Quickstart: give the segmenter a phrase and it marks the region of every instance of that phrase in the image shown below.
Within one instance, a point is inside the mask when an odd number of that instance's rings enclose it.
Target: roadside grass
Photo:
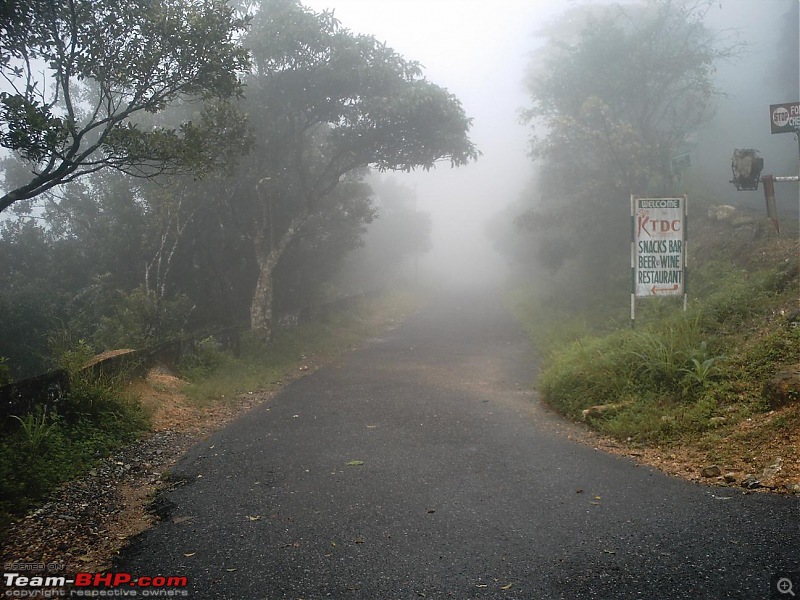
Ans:
[[[786,319],[797,310],[800,285],[796,235],[780,240],[770,237],[744,254],[726,239],[715,240],[709,232],[704,243],[712,249],[690,264],[691,302],[685,313],[679,302],[645,300],[637,303],[637,322],[634,330],[619,309],[602,310],[598,313],[565,314],[544,303],[529,286],[511,295],[512,308],[541,355],[542,365],[537,387],[546,403],[570,419],[584,421],[600,432],[633,445],[690,444],[721,455],[791,432],[800,420],[800,409],[796,404],[774,421],[767,417],[771,407],[762,392],[766,381],[781,370],[800,366],[800,329]]]
[[[128,394],[120,382],[107,379],[95,380],[79,375],[73,375],[72,386],[59,411],[39,409],[31,414],[11,417],[11,423],[5,423],[0,438],[0,529],[42,500],[60,484],[85,473],[99,460],[111,454],[119,447],[136,439],[148,427],[148,415],[142,410],[137,398]]]
[[[249,335],[243,335],[239,355],[235,356],[230,352],[218,350],[214,340],[208,340],[201,344],[198,353],[179,368],[179,374],[190,383],[181,390],[193,404],[201,409],[222,402],[234,402],[239,394],[272,388],[289,380],[318,363],[328,361],[337,354],[351,350],[355,345],[399,323],[403,317],[414,309],[417,303],[416,296],[409,292],[392,291],[375,298],[364,299],[353,309],[336,312],[288,330],[277,331],[272,342],[268,344]]]
[[[126,385],[123,379],[91,378],[79,370],[93,354],[85,344],[61,345],[61,364],[71,372],[71,391],[57,410],[38,410],[32,414],[15,416],[4,423],[0,432],[0,530],[41,502],[61,484],[87,473],[98,461],[138,438],[150,428],[151,416],[143,407],[133,385]],[[181,390],[199,410],[234,401],[237,394],[269,388],[295,377],[301,370],[329,360],[366,339],[394,326],[417,305],[415,294],[397,291],[362,301],[353,309],[332,314],[318,320],[277,334],[273,343],[269,345],[245,336],[239,358],[218,349],[216,341],[210,338],[200,343],[195,356],[188,358],[180,373],[190,382]]]

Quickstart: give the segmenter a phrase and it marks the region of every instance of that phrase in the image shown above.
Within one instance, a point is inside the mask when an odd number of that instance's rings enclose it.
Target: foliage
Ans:
[[[244,121],[226,102],[242,93],[239,75],[248,65],[248,55],[237,39],[247,23],[222,1],[168,0],[127,2],[124,6],[105,1],[81,0],[65,3],[36,0],[24,3],[14,2],[0,20],[0,72],[9,89],[0,93],[0,143],[32,167],[33,177],[23,184],[9,187],[0,199],[0,211],[21,200],[33,198],[53,187],[106,167],[141,176],[189,169],[201,174],[219,166],[245,138]],[[186,99],[208,99],[206,109],[194,120],[184,120],[176,128],[155,123],[154,117],[174,102]],[[37,73],[43,62],[52,87],[39,80]]]
[[[560,298],[574,302],[611,291],[626,274],[629,233],[626,228],[630,193],[674,194],[681,175],[672,158],[688,152],[691,135],[713,114],[716,98],[722,94],[714,82],[715,64],[736,54],[739,45],[717,37],[706,28],[702,19],[715,3],[707,0],[688,4],[674,0],[646,0],[637,4],[584,6],[573,9],[543,33],[544,45],[534,56],[526,79],[532,105],[524,113],[534,132],[530,154],[537,160],[538,174],[517,212],[516,223],[532,240],[507,249],[513,253],[527,252],[531,243],[541,266],[550,270],[569,269],[573,278],[592,290],[591,295],[565,289]]]
[[[122,445],[131,441],[146,428],[147,420],[136,399],[125,397],[120,388],[104,382],[76,380],[64,406],[64,415],[40,408],[31,414],[15,417],[18,427],[6,428],[0,435],[0,526],[20,515],[32,505],[44,498],[61,483],[82,474],[100,459],[107,456]]]
[[[37,452],[53,431],[54,425],[48,418],[47,410],[39,407],[36,411],[27,415],[23,418],[13,414],[12,417],[19,422],[23,440],[22,445],[25,451],[32,453]]]
[[[713,416],[729,422],[766,406],[761,396],[764,383],[777,371],[800,361],[800,331],[775,318],[776,308],[793,301],[798,275],[792,268],[770,269],[745,273],[710,260],[698,271],[695,292],[696,296],[686,314],[676,305],[663,302],[644,303],[636,329],[621,328],[610,321],[592,330],[581,324],[580,315],[555,321],[540,316],[530,293],[517,293],[516,313],[533,334],[545,360],[537,385],[546,402],[572,419],[584,419],[582,411],[596,405],[612,405],[616,408],[588,418],[591,425],[608,434],[641,442],[677,441],[688,435],[698,435],[719,427]],[[791,285],[786,281],[786,273],[794,273]]]
[[[380,170],[430,169],[442,159],[457,167],[477,158],[478,153],[467,134],[471,124],[458,100],[448,91],[424,79],[419,64],[407,60],[372,36],[356,35],[343,28],[330,12],[314,13],[293,0],[265,0],[260,3],[245,43],[253,52],[253,68],[246,80],[249,92],[245,105],[255,132],[256,149],[250,162],[242,165],[237,208],[247,212],[259,272],[250,308],[251,327],[269,337],[272,329],[273,273],[297,235],[308,225],[309,220],[325,212],[330,195],[343,177],[372,165]],[[368,221],[364,212],[360,221],[345,211],[350,221],[360,224]]]

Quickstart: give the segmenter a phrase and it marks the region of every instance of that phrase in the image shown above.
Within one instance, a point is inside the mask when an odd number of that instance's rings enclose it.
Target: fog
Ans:
[[[373,34],[406,57],[421,63],[429,80],[448,89],[463,103],[467,115],[474,119],[471,137],[483,155],[478,162],[453,170],[444,162],[433,171],[393,175],[416,189],[419,210],[430,212],[433,222],[433,250],[423,258],[420,268],[423,277],[456,284],[473,281],[497,281],[505,262],[495,251],[485,232],[486,219],[518,197],[530,175],[531,163],[527,155],[528,130],[519,123],[518,110],[527,103],[521,79],[534,43],[533,33],[558,11],[558,4],[551,1],[506,0],[501,2],[450,0],[425,1],[419,0],[310,0],[304,4],[316,10],[332,8],[342,25],[355,32]]]
[[[567,9],[593,3],[570,0],[503,0],[494,2],[455,0],[309,0],[304,3],[314,10],[333,9],[341,24],[355,32],[373,34],[409,59],[420,61],[428,79],[449,89],[460,99],[473,122],[471,135],[483,156],[475,163],[455,170],[444,164],[430,172],[395,175],[405,184],[416,188],[419,209],[431,213],[433,220],[433,250],[424,258],[422,269],[438,281],[455,282],[496,280],[503,275],[504,262],[485,235],[485,221],[519,198],[533,173],[533,163],[528,154],[529,128],[519,122],[519,110],[529,104],[521,79],[539,41],[535,34]],[[692,165],[685,177],[685,185],[725,203],[759,209],[763,206],[763,192],[736,192],[731,184],[730,159],[735,147],[757,148],[765,159],[765,173],[792,175],[797,173],[797,142],[792,134],[770,135],[768,105],[798,100],[797,80],[778,84],[776,70],[779,52],[796,65],[798,48],[779,48],[786,3],[775,0],[721,0],[708,14],[706,23],[728,41],[739,39],[748,45],[740,59],[719,66],[719,84],[728,96],[720,100],[717,117],[698,134],[691,152]],[[797,215],[797,184],[778,184],[779,211],[784,215]]]
[[[779,176],[798,175],[798,142],[793,134],[770,134],[769,105],[800,100],[800,50],[798,46],[798,10],[793,22],[786,23],[786,3],[770,0],[756,3],[750,0],[723,0],[720,9],[709,12],[707,23],[710,27],[729,36],[738,35],[747,45],[737,60],[720,64],[718,75],[719,86],[728,95],[720,100],[717,115],[698,135],[698,145],[691,151],[696,176],[702,176],[712,183],[710,192],[722,202],[741,207],[764,209],[763,190],[736,192],[729,182],[731,175],[729,160],[735,148],[753,148],[759,150],[765,162],[764,173]],[[788,218],[796,218],[798,209],[798,187],[796,183],[780,183],[776,185],[779,213]],[[793,27],[794,43],[788,45],[783,38],[784,29]],[[780,75],[794,72],[788,79]]]

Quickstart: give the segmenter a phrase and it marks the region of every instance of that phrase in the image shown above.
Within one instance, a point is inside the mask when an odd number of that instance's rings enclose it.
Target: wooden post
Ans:
[[[762,179],[764,186],[764,191],[767,213],[778,235],[780,235],[779,221],[778,220],[775,194],[774,181],[773,175],[765,175]]]

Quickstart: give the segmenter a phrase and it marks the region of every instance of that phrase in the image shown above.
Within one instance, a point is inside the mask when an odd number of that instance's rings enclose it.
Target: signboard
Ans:
[[[783,133],[796,133],[800,128],[800,102],[789,103],[770,105],[770,121],[772,134]]]
[[[639,297],[681,296],[685,294],[686,238],[686,197],[656,198],[643,198],[632,196],[632,259],[633,295]]]

